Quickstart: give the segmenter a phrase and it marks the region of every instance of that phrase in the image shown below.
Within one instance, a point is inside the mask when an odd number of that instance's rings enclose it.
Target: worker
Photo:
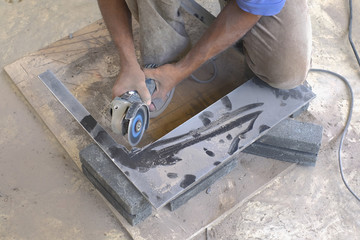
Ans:
[[[222,10],[197,43],[190,47],[190,41],[185,29],[180,7],[181,0],[98,0],[99,7],[107,27],[116,46],[120,57],[120,71],[112,90],[112,97],[119,96],[128,91],[135,90],[139,93],[143,101],[149,105],[150,111],[155,117],[164,110],[171,99],[170,93],[174,87],[208,60],[230,47],[240,39],[242,39],[246,62],[251,71],[259,78],[275,88],[288,89],[293,88],[303,83],[310,68],[311,52],[311,26],[306,0],[237,0],[221,1]],[[140,48],[142,63],[138,63],[135,52],[131,23],[132,16],[138,21],[140,34]],[[144,81],[145,77],[154,79],[156,84],[156,90],[151,97]],[[143,68],[150,64],[155,64],[158,68]]]

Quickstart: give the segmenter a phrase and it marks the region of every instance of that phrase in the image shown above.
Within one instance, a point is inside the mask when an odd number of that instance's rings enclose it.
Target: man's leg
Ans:
[[[143,64],[147,64],[152,63],[160,65],[171,62],[176,60],[188,50],[190,46],[190,40],[186,33],[182,17],[179,12],[180,4],[180,0],[126,0],[128,6],[133,16],[139,22],[140,28],[140,48]]]
[[[247,63],[249,67],[258,77],[272,86],[278,88],[282,88],[286,89],[293,88],[305,81],[308,72],[310,67],[311,55],[311,27],[310,18],[308,12],[306,0],[287,0],[283,9],[278,15],[268,17],[264,16],[259,21],[243,38],[244,48]]]

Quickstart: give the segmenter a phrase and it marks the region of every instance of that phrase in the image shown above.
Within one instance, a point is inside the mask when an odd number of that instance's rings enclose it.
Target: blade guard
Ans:
[[[121,134],[124,136],[128,134],[128,130],[131,120],[135,118],[137,113],[139,109],[143,107],[145,111],[144,121],[145,125],[144,126],[144,130],[148,130],[149,124],[150,114],[148,106],[142,102],[140,95],[135,91],[129,91],[125,93],[119,97],[114,98],[110,105],[111,111],[111,128],[113,132],[117,134]],[[156,84],[154,80],[148,78],[144,80],[151,95],[156,89]]]
[[[119,134],[125,135],[126,133],[123,128],[123,123],[122,123],[128,108],[132,104],[129,102],[124,100],[119,97],[117,97],[112,101],[111,106],[111,128],[114,133]]]

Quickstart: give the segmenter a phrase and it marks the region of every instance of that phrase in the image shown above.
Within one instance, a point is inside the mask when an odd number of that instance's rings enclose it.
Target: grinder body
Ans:
[[[148,106],[142,101],[140,95],[135,91],[129,91],[118,97],[114,98],[110,105],[111,123],[111,127],[113,132],[118,134],[127,135],[128,142],[132,146],[136,146],[140,141],[146,129],[148,128],[149,124],[150,115]],[[152,79],[145,79],[146,85],[151,95],[152,95],[156,88],[155,81]]]

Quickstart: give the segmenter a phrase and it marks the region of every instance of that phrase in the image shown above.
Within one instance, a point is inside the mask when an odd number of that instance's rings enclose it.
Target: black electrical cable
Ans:
[[[346,180],[344,176],[342,162],[341,154],[343,143],[344,140],[349,127],[352,116],[353,111],[354,97],[352,88],[349,82],[346,78],[339,74],[328,70],[320,69],[311,69],[310,71],[327,73],[335,76],[342,80],[346,85],[350,93],[350,102],[349,111],[346,123],[343,132],[342,132],[338,150],[338,158],[339,168],[341,176],[343,182],[346,187],[355,198],[359,201],[360,201],[360,199],[358,195],[351,189]],[[352,5],[352,0],[349,0],[349,7],[350,11],[349,16],[348,37],[351,46],[355,56],[360,67],[360,59],[358,53],[354,44],[352,40],[352,14],[353,10]]]
[[[358,53],[354,44],[352,40],[352,12],[353,14],[352,0],[349,0],[349,9],[350,9],[349,13],[349,17],[348,34],[348,38],[353,51],[359,65],[360,67],[360,59]]]
[[[215,60],[216,58],[214,57],[207,61],[210,62],[212,64],[214,72],[212,76],[212,77],[208,78],[210,79],[205,80],[201,80],[198,78],[193,74],[190,75],[194,81],[195,81],[202,84],[207,83],[209,83],[213,81],[217,76],[218,72],[217,65],[215,64]]]
[[[346,85],[347,86],[350,93],[350,102],[349,111],[345,126],[343,132],[342,132],[338,150],[338,160],[341,177],[344,184],[353,196],[359,201],[360,201],[360,199],[349,186],[344,176],[342,162],[341,153],[344,139],[349,127],[352,116],[354,99],[352,87],[347,79],[341,75],[331,71],[322,69],[311,69],[310,71],[327,73],[335,76],[342,80]]]

